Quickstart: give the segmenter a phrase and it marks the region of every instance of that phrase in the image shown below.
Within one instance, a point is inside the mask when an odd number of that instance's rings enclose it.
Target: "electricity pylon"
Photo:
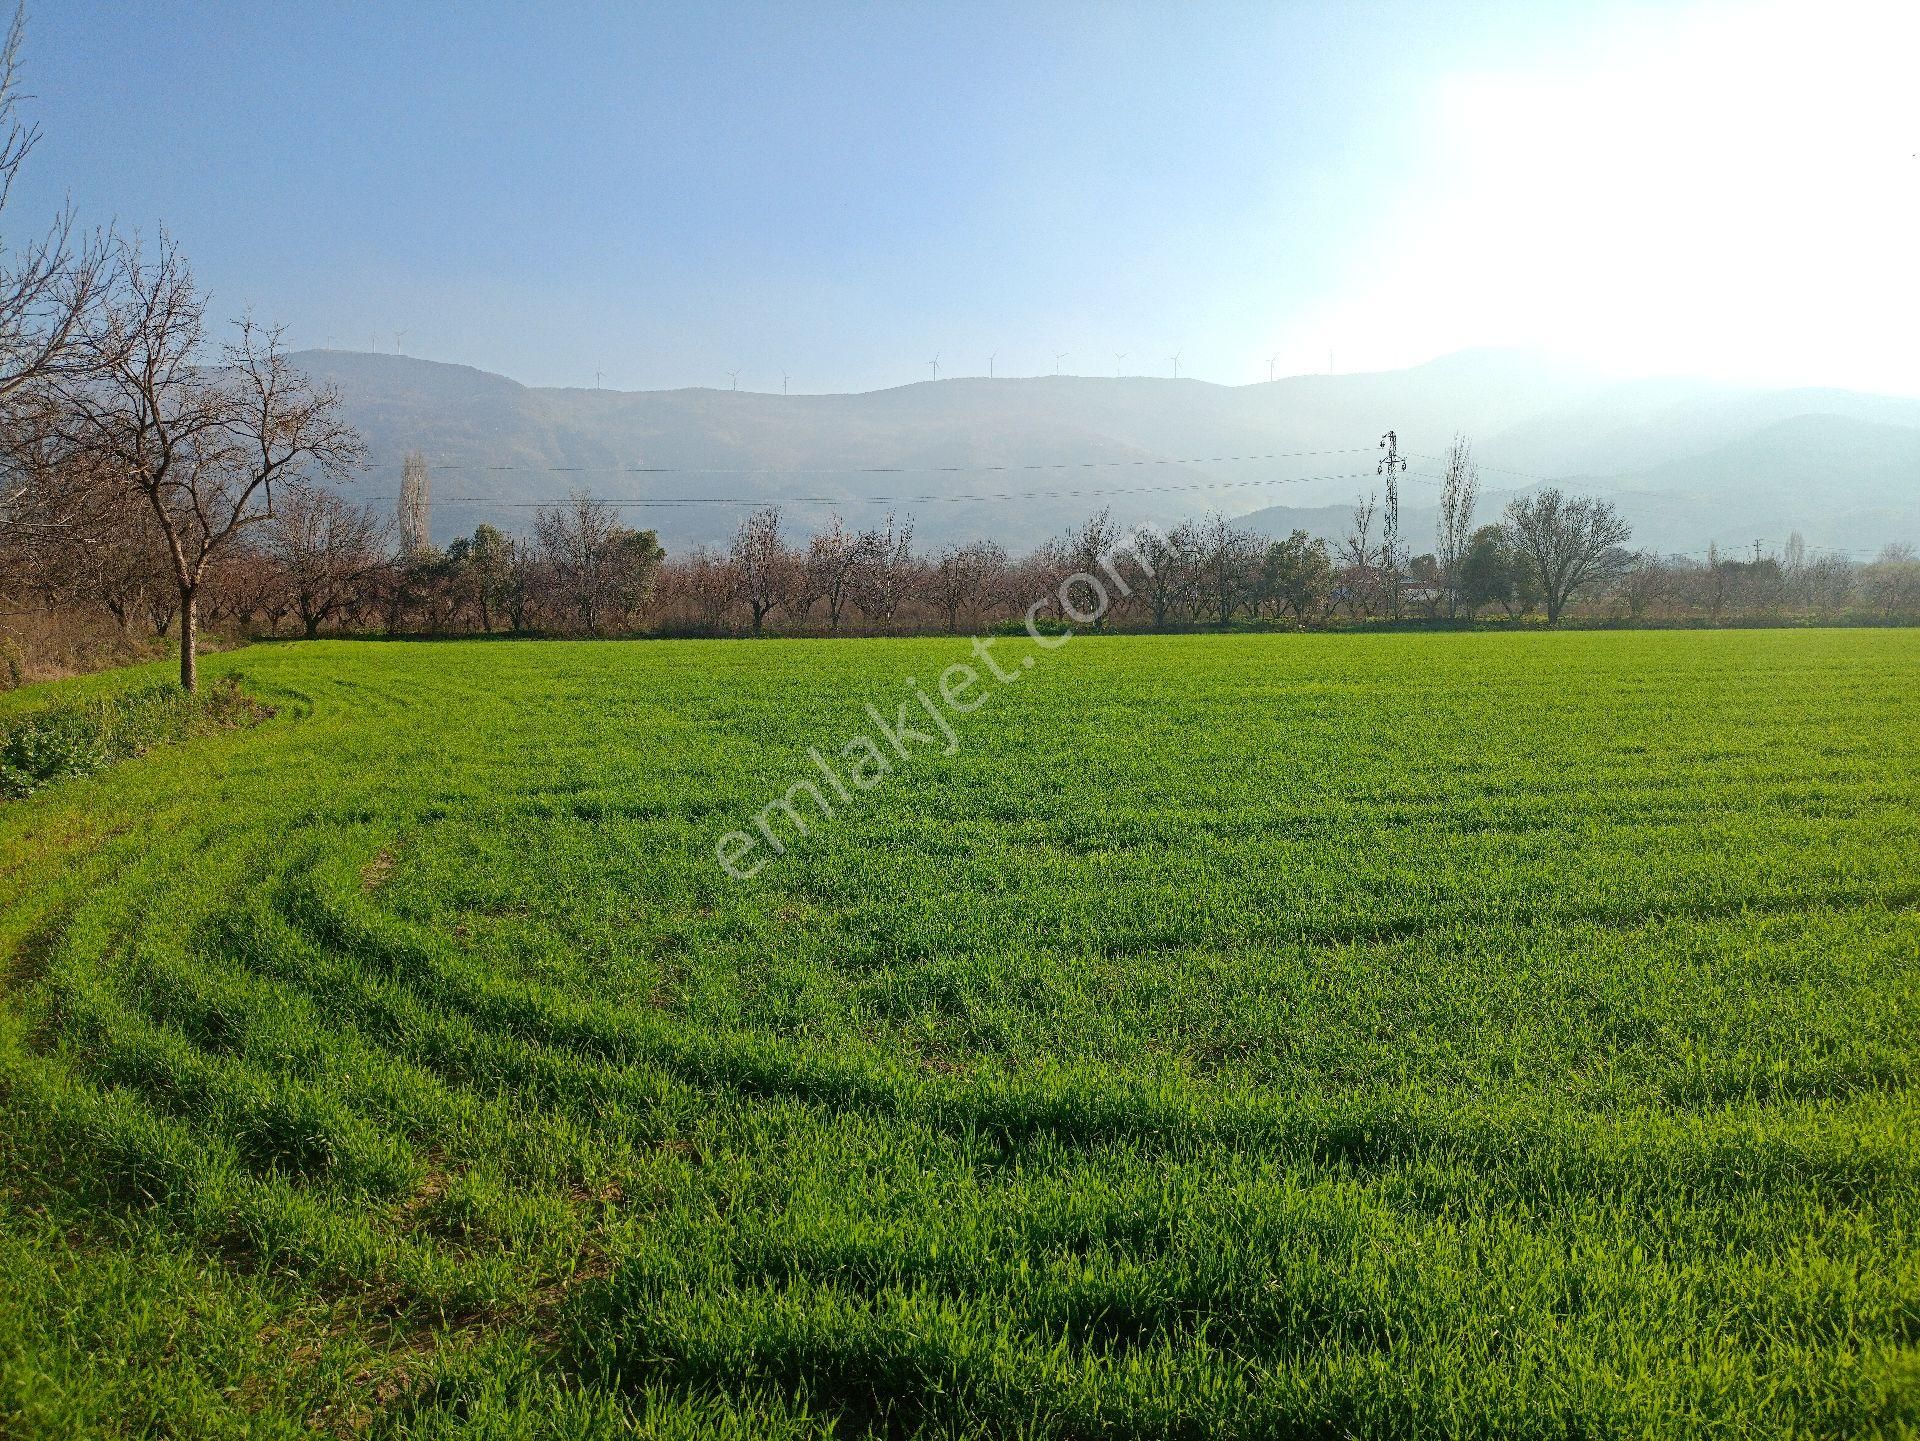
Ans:
[[[1384,513],[1383,555],[1389,589],[1391,613],[1396,621],[1400,616],[1400,549],[1399,476],[1405,472],[1408,462],[1398,453],[1396,432],[1390,430],[1381,437],[1380,446],[1388,453],[1377,464],[1377,473],[1385,476],[1386,495]]]

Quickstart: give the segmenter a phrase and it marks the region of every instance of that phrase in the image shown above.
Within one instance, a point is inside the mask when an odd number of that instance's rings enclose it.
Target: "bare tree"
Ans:
[[[1200,568],[1200,537],[1194,526],[1183,522],[1168,533],[1151,526],[1143,526],[1134,534],[1124,549],[1137,560],[1141,576],[1132,582],[1150,612],[1154,626],[1164,628],[1176,612],[1187,608],[1194,600]]]
[[[1227,626],[1238,608],[1250,599],[1252,576],[1258,546],[1252,533],[1234,525],[1222,513],[1217,512],[1197,531],[1198,549],[1197,587],[1219,625]]]
[[[810,538],[805,557],[806,587],[812,596],[825,600],[830,632],[838,632],[847,606],[852,600],[856,582],[871,543],[870,534],[850,531],[836,513],[830,517],[827,527]]]
[[[372,513],[321,487],[294,483],[277,500],[273,517],[264,528],[267,552],[280,569],[307,636],[313,638],[323,624],[347,607],[386,562],[386,527]]]
[[[1886,545],[1871,564],[1866,567],[1863,578],[1866,594],[1886,618],[1920,615],[1920,559],[1913,546],[1902,542]]]
[[[1121,541],[1122,533],[1113,521],[1110,509],[1104,507],[1082,522],[1071,527],[1049,548],[1062,580],[1078,574],[1098,576],[1104,565],[1109,564],[1114,548]],[[1108,601],[1090,624],[1093,629],[1099,629],[1123,610],[1130,597],[1115,586],[1110,586]]]
[[[101,359],[86,342],[87,323],[97,307],[109,268],[106,238],[77,234],[71,209],[62,211],[38,237],[23,244],[0,242],[0,559],[17,573],[47,566],[49,549],[64,563],[77,559],[77,548],[122,526],[112,487],[100,486],[91,468],[73,456],[56,425],[58,384],[84,377]],[[0,50],[0,232],[14,230],[4,217],[15,179],[40,138],[40,130],[20,117],[20,65],[25,13],[17,9]]]
[[[1818,618],[1827,619],[1844,609],[1853,596],[1856,584],[1855,566],[1844,555],[1826,554],[1808,561],[1805,566],[1802,581],[1807,603]]]
[[[1447,454],[1441,492],[1436,555],[1441,581],[1445,588],[1447,613],[1450,618],[1457,615],[1460,569],[1469,548],[1473,531],[1472,523],[1478,495],[1478,471],[1467,439],[1456,432]]]
[[[84,340],[93,361],[60,384],[59,425],[73,451],[86,454],[129,494],[145,498],[162,535],[180,602],[180,684],[190,692],[196,688],[197,598],[210,564],[237,535],[270,519],[276,490],[316,476],[341,477],[360,461],[359,436],[340,418],[338,397],[330,387],[316,386],[290,364],[282,347],[282,332],[242,318],[215,365],[205,364],[205,301],[176,247],[164,237],[150,260],[130,243],[119,247],[114,282]]]
[[[1092,574],[1098,572],[1111,555],[1122,537],[1122,532],[1113,520],[1110,508],[1104,507],[1082,523],[1069,529],[1061,545],[1063,562],[1075,572]]]
[[[510,628],[517,633],[525,631],[534,612],[543,566],[536,547],[523,540],[510,537],[503,544],[503,563],[500,569],[497,603],[505,612]]]
[[[76,237],[72,212],[63,211],[40,238],[13,249],[0,264],[0,402],[41,381],[84,375],[98,360],[81,341],[88,317],[101,294],[108,267],[108,251],[104,236]],[[24,6],[15,13],[0,53],[0,211],[4,211],[19,171],[41,137],[38,127],[25,122],[19,114],[19,65],[24,36]]]
[[[577,616],[586,633],[596,636],[607,613],[616,608],[619,584],[619,538],[623,533],[612,505],[576,489],[563,504],[538,508],[534,519],[537,544],[559,602]]]
[[[1549,625],[1558,622],[1569,600],[1584,587],[1616,576],[1629,562],[1623,547],[1632,531],[1611,502],[1588,496],[1569,498],[1556,488],[1549,488],[1509,503],[1504,526],[1509,540],[1533,574],[1545,603]]]
[[[780,533],[781,513],[776,505],[754,511],[739,524],[732,542],[730,556],[740,597],[747,604],[753,633],[761,634],[767,616],[786,600],[790,589],[794,562]]]
[[[1375,551],[1371,536],[1377,505],[1376,496],[1371,494],[1356,501],[1348,531],[1338,545],[1339,579],[1350,616],[1372,615],[1379,607],[1383,594],[1380,560],[1383,553]]]
[[[1006,552],[992,541],[976,541],[961,545],[948,545],[934,560],[928,576],[928,595],[944,614],[948,632],[958,632],[961,613],[968,611],[977,611],[998,580],[1004,575],[1007,565]]]
[[[1789,583],[1794,586],[1799,586],[1808,562],[1808,551],[1803,535],[1795,529],[1789,536],[1780,559],[1782,570]]]
[[[888,626],[921,579],[912,552],[914,525],[911,517],[900,523],[889,513],[883,527],[866,532],[863,538],[861,561],[855,572],[853,594],[854,602],[870,625]]]
[[[1718,621],[1726,606],[1732,587],[1730,577],[1716,542],[1709,542],[1704,565],[1688,572],[1690,600],[1702,610],[1710,621]]]
[[[703,628],[711,632],[721,631],[727,614],[740,592],[730,560],[701,547],[692,553],[686,566],[683,582],[687,599]]]
[[[281,568],[261,549],[250,543],[252,537],[246,537],[227,548],[210,569],[203,591],[203,602],[210,620],[229,620],[242,629],[250,628],[257,619],[264,619],[271,634],[293,610],[292,598]],[[365,589],[353,597],[356,605],[365,602]],[[162,574],[168,590],[172,589],[170,575]]]
[[[1669,568],[1659,556],[1649,550],[1634,552],[1619,573],[1615,591],[1631,620],[1640,620],[1648,609],[1666,596],[1672,588],[1673,578]]]
[[[54,549],[49,558],[58,576],[48,578],[70,592],[68,598],[101,603],[124,633],[139,619],[154,626],[156,634],[164,633],[177,608],[174,585],[160,537],[148,514],[124,502],[110,517],[94,524],[84,542]]]

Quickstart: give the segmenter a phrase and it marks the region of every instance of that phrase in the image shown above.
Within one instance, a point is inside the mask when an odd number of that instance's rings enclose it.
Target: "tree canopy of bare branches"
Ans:
[[[881,527],[864,533],[861,558],[854,575],[854,602],[869,623],[884,628],[890,624],[917,587],[920,579],[912,547],[914,525],[911,516],[900,522],[890,513]]]
[[[78,342],[109,270],[105,238],[78,234],[71,210],[58,215],[36,239],[0,248],[0,404],[41,382],[81,374],[94,360]],[[0,54],[0,220],[4,220],[15,179],[40,138],[38,127],[25,121],[19,111],[24,12],[16,11]]]
[[[577,616],[588,634],[598,634],[608,617],[628,615],[642,604],[651,590],[663,555],[653,531],[635,531],[620,525],[614,507],[581,491],[574,491],[566,503],[537,510],[535,524],[539,550],[558,596]]]
[[[267,554],[277,563],[307,636],[315,636],[323,624],[352,602],[369,581],[386,563],[387,527],[378,517],[325,488],[295,483],[278,496],[273,515],[265,529]]]
[[[790,599],[795,561],[787,549],[780,532],[781,514],[777,505],[756,510],[741,522],[735,534],[730,552],[741,596],[748,608],[753,632],[759,635],[769,614]]]
[[[945,546],[933,562],[928,577],[929,596],[944,614],[948,631],[958,632],[962,614],[978,614],[994,593],[1006,573],[1008,558],[1003,548],[990,540]]]
[[[1238,609],[1249,599],[1252,563],[1259,550],[1255,537],[1216,511],[1197,532],[1197,589],[1204,598],[1215,622],[1223,627],[1229,623]]]
[[[112,286],[89,321],[84,341],[91,362],[58,386],[58,427],[70,453],[87,457],[112,486],[145,501],[160,532],[179,598],[181,685],[191,692],[196,686],[197,601],[210,562],[241,532],[271,519],[276,491],[307,480],[343,478],[359,463],[362,443],[342,418],[334,390],[314,384],[288,362],[279,331],[242,318],[209,364],[204,299],[176,246],[164,237],[150,255],[131,242],[118,246]]]
[[[1447,453],[1441,488],[1436,559],[1441,582],[1445,588],[1447,612],[1450,617],[1457,614],[1459,599],[1459,574],[1471,541],[1478,490],[1478,468],[1472,457],[1471,446],[1465,436],[1456,433]]]
[[[21,241],[8,208],[15,179],[38,142],[40,132],[19,113],[24,13],[17,11],[0,50],[0,566],[16,573],[45,565],[50,550],[69,563],[78,558],[77,545],[125,526],[91,469],[71,456],[57,433],[55,385],[83,377],[100,358],[85,342],[86,324],[98,305],[109,269],[106,238],[79,233],[71,209],[59,213],[35,237]]]
[[[870,534],[849,530],[839,515],[833,514],[824,528],[814,533],[809,541],[803,562],[806,588],[810,599],[824,600],[830,632],[838,632],[853,595],[855,583],[871,542]]]
[[[1140,563],[1141,578],[1135,582],[1137,593],[1141,594],[1156,627],[1163,627],[1195,598],[1200,564],[1200,535],[1192,524],[1183,522],[1168,533],[1156,527],[1142,527],[1131,537],[1130,548]]]

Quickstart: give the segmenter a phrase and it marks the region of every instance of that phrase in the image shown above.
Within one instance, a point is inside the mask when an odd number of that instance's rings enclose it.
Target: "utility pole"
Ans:
[[[1390,430],[1381,437],[1380,445],[1388,454],[1378,462],[1377,473],[1385,476],[1386,499],[1385,503],[1383,547],[1392,618],[1399,619],[1401,608],[1400,579],[1400,547],[1399,476],[1406,470],[1407,461],[1398,454],[1396,431]]]
[[[409,451],[404,458],[397,517],[401,536],[403,553],[407,558],[417,557],[430,549],[429,473],[424,455],[418,451]]]

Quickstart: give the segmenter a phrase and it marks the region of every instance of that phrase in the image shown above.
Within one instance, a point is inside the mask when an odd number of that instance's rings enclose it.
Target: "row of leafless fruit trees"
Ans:
[[[1060,620],[1060,583],[1074,573],[1117,574],[1101,626],[1144,629],[1259,623],[1308,627],[1364,621],[1585,616],[1619,621],[1892,618],[1920,614],[1920,561],[1897,549],[1866,565],[1791,543],[1777,556],[1664,557],[1625,549],[1625,527],[1607,504],[1543,491],[1512,504],[1495,524],[1473,525],[1472,462],[1464,440],[1454,447],[1442,522],[1430,552],[1376,534],[1372,506],[1362,502],[1346,535],[1329,544],[1298,532],[1282,540],[1258,536],[1220,515],[1165,529],[1120,527],[1106,510],[1021,556],[985,540],[917,550],[911,520],[854,529],[835,516],[808,535],[789,535],[778,508],[759,508],[741,522],[727,548],[665,556],[652,532],[622,526],[615,509],[583,493],[539,511],[525,538],[484,525],[442,549],[397,550],[383,519],[327,490],[294,485],[280,492],[268,517],[222,549],[202,581],[201,600],[212,622],[233,633],[286,633],[871,634],[980,630],[1007,623]],[[39,604],[101,607],[123,628],[175,629],[179,605],[171,566],[150,525],[132,525],[96,538],[81,563],[58,563],[36,584]]]

